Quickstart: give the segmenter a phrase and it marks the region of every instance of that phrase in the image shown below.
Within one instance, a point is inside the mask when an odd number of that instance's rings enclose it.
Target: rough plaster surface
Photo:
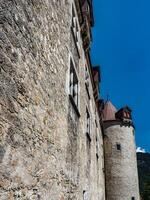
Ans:
[[[137,166],[136,151],[134,134],[134,130],[132,126],[126,126],[114,125],[107,128],[106,127],[105,134],[104,144],[105,148],[105,162],[106,184],[106,188],[107,200],[131,200],[133,196],[134,198],[135,196],[135,200],[139,200],[139,188],[138,181]],[[121,146],[121,151],[116,149],[116,145],[118,144],[122,145]]]
[[[93,96],[93,92],[91,84],[89,90],[92,99],[88,99],[85,87],[84,71],[85,61],[84,53],[82,47],[82,41],[80,41],[80,60],[76,58],[77,54],[73,42],[70,29],[71,19],[71,0],[1,0],[0,3],[0,139],[1,143],[0,148],[0,157],[1,161],[0,172],[0,200],[79,200],[83,199],[90,200],[105,200],[105,192],[104,185],[102,135],[97,112]],[[78,73],[80,89],[80,103],[79,110],[82,117],[78,118],[68,98],[68,83],[69,59],[70,51],[79,68]],[[89,108],[91,116],[91,160],[88,177],[86,174],[88,158],[87,152],[85,128],[86,124],[86,108],[87,104]],[[97,133],[99,148],[99,159],[96,158],[96,135]],[[97,128],[95,121],[97,120]]]

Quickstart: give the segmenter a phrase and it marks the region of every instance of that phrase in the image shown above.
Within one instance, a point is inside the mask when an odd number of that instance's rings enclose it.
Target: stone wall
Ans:
[[[79,63],[78,78],[79,76],[79,107],[80,117],[76,115],[69,98],[68,89],[69,85],[70,55],[74,56],[78,56],[74,46],[74,41],[71,36],[71,15],[72,1],[68,0],[1,0],[0,3],[0,132],[1,136],[0,153],[1,165],[0,170],[1,176],[0,185],[1,183],[0,196],[0,200],[25,200],[29,199],[42,200],[74,200],[79,199],[104,200],[105,196],[103,166],[103,157],[102,136],[97,109],[95,104],[91,82],[89,90],[91,98],[88,100],[85,86],[85,65],[86,61],[82,45],[82,41],[80,36],[80,56],[78,61],[75,57],[75,63]],[[86,171],[88,159],[86,141],[86,105],[89,104],[89,110],[91,114],[91,148],[90,146],[91,158],[89,172],[89,180],[86,179]],[[97,138],[99,157],[96,157],[96,136]]]

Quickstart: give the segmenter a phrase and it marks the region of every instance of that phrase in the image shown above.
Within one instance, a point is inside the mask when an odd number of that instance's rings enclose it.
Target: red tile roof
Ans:
[[[113,104],[109,101],[107,101],[104,106],[104,109],[102,115],[103,121],[114,120],[116,120],[115,114],[117,111],[117,110]]]

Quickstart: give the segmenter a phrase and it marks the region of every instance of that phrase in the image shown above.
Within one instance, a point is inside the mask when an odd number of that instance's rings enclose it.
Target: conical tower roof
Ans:
[[[110,102],[112,101],[107,101],[104,106],[104,109],[102,114],[103,118],[103,121],[114,120],[116,120],[115,114],[117,111],[116,107]]]

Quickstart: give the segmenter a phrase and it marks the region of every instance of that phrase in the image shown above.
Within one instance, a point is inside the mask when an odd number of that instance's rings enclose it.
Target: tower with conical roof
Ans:
[[[105,159],[106,193],[106,200],[139,200],[139,192],[138,177],[137,168],[136,151],[134,131],[134,127],[131,115],[131,110],[128,106],[124,107],[118,111],[113,104],[109,101],[107,101],[104,106],[104,109],[102,114],[104,131],[104,143]]]

